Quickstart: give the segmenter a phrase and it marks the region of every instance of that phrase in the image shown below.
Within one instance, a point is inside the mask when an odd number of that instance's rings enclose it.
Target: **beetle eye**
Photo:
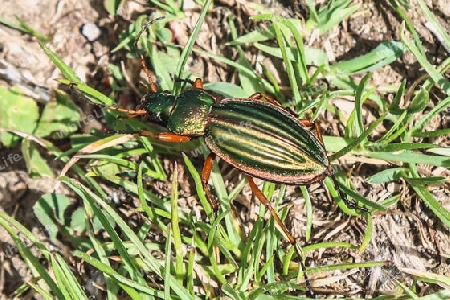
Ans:
[[[164,123],[161,117],[161,113],[157,112],[159,113],[152,113],[148,115],[148,119],[150,122],[164,125]]]

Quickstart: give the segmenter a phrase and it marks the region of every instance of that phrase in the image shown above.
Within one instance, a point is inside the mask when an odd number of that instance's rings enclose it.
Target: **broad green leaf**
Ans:
[[[274,38],[275,34],[273,33],[273,29],[274,28],[270,27],[266,31],[258,30],[258,29],[239,37],[228,43],[226,44],[229,45],[247,45],[252,43],[266,41]]]
[[[22,153],[24,155],[24,159],[27,166],[28,172],[31,177],[39,177],[46,176],[53,177],[54,175],[46,160],[42,158],[38,150],[35,145],[28,140],[23,140],[21,147]]]
[[[345,61],[330,66],[330,70],[331,74],[335,74],[335,76],[352,75],[360,73],[364,73],[372,71],[388,65],[394,61],[404,53],[406,49],[403,43],[396,41],[391,41],[389,42],[383,42],[374,49],[368,53],[358,57]]]
[[[217,93],[226,97],[233,98],[246,98],[250,96],[249,94],[248,94],[243,90],[239,87],[231,83],[227,82],[215,82],[213,83],[206,83],[204,87],[207,90]]]
[[[36,203],[33,208],[35,214],[47,232],[47,233],[52,241],[56,241],[58,230],[57,224],[64,224],[65,219],[64,214],[66,210],[70,204],[70,200],[64,195],[60,194],[46,194],[39,199]]]
[[[17,88],[13,88],[10,90],[4,87],[0,86],[0,128],[20,131],[25,133],[32,134],[36,128],[39,115],[38,108],[34,99],[23,96]],[[12,147],[22,138],[10,132],[0,131],[0,141],[7,147]]]
[[[407,169],[403,168],[390,168],[379,172],[374,175],[369,177],[367,181],[368,183],[373,184],[381,184],[392,181],[397,180],[398,180],[400,173],[405,171]]]
[[[34,134],[37,136],[42,137],[48,136],[52,133],[56,133],[55,137],[64,138],[76,131],[81,120],[81,115],[78,110],[78,109],[69,97],[65,94],[56,92],[56,101],[52,101],[47,104],[44,109],[39,120],[38,126]],[[82,121],[84,122],[89,122],[93,120],[93,116],[89,116]]]

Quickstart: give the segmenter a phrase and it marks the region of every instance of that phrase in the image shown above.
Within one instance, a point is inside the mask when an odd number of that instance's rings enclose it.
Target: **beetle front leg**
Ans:
[[[209,180],[213,164],[214,158],[215,160],[216,154],[214,153],[210,153],[206,159],[204,163],[203,172],[202,170],[201,178],[202,184],[208,201],[212,208],[215,213],[217,212],[219,208],[219,204],[218,202],[212,195],[208,185],[208,180]]]
[[[141,136],[146,136],[151,137],[158,140],[166,142],[179,143],[190,141],[193,137],[179,135],[171,133],[163,133],[155,134],[149,131],[145,130],[141,130],[135,133]]]
[[[212,208],[215,213],[219,210],[219,204],[217,200],[213,196],[209,188],[208,183],[210,176],[212,170],[213,162],[216,156],[214,153],[210,153],[206,159],[204,165],[202,172],[201,177],[202,184],[208,201]],[[155,134],[149,131],[142,130],[137,133],[142,136],[148,136],[156,139],[161,141],[178,143],[182,142],[186,142],[192,139],[191,137],[178,135],[171,133],[165,133]]]
[[[145,110],[131,110],[118,108],[111,106],[106,108],[119,112],[125,113],[128,115],[123,116],[119,116],[120,119],[129,119],[137,117],[141,117],[146,115],[149,113]]]
[[[307,275],[306,268],[302,260],[303,255],[301,249],[298,244],[297,246],[297,241],[284,224],[281,219],[275,211],[268,200],[254,182],[252,177],[246,176],[251,189],[261,203],[269,210],[271,214],[288,239],[290,243],[294,248],[298,256],[303,275],[305,279],[306,291],[307,295],[312,298],[315,298],[315,295],[312,289],[309,279]]]

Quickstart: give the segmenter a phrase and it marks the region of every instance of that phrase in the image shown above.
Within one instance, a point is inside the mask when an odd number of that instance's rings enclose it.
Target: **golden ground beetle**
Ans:
[[[109,109],[126,113],[128,118],[141,117],[146,121],[161,123],[167,128],[167,132],[157,134],[143,130],[135,133],[166,142],[181,143],[202,136],[211,152],[205,160],[201,179],[206,196],[214,211],[218,211],[219,203],[211,194],[208,184],[214,159],[218,157],[245,173],[251,189],[258,199],[269,211],[296,251],[305,279],[307,296],[315,297],[308,279],[305,266],[302,261],[302,254],[296,240],[284,224],[267,199],[253,181],[253,177],[273,182],[294,185],[307,185],[321,181],[327,176],[331,177],[340,196],[347,206],[367,212],[368,210],[349,201],[341,190],[334,176],[332,167],[328,159],[318,124],[311,120],[301,119],[294,113],[269,96],[261,93],[254,94],[247,98],[219,98],[205,91],[201,79],[197,78],[192,84],[192,88],[186,90],[177,96],[165,92],[158,91],[157,85],[152,81],[149,70],[142,53],[138,51],[142,66],[147,76],[150,86],[150,92],[144,96],[136,110],[121,109],[113,106],[105,106]],[[151,24],[162,18],[158,18],[147,23],[137,35],[134,48],[142,34]],[[309,128],[314,128],[314,133]]]

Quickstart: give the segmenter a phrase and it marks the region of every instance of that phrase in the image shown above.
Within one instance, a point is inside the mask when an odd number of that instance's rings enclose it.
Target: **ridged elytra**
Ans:
[[[127,118],[142,117],[145,121],[156,122],[167,127],[167,132],[157,134],[144,130],[135,133],[166,142],[181,143],[202,136],[211,152],[206,159],[201,176],[202,184],[209,203],[216,213],[219,208],[219,204],[210,191],[208,184],[214,159],[218,156],[245,174],[251,189],[260,202],[267,208],[296,251],[305,280],[306,292],[309,297],[314,298],[314,293],[307,275],[306,268],[302,260],[302,252],[296,240],[284,224],[261,191],[253,181],[254,177],[273,182],[295,185],[307,185],[321,181],[327,176],[331,177],[340,196],[347,206],[367,212],[368,210],[349,201],[341,190],[334,176],[332,167],[328,159],[318,124],[311,120],[301,119],[291,111],[284,108],[276,100],[265,94],[257,93],[245,98],[224,98],[215,96],[204,90],[202,80],[198,78],[192,83],[192,88],[186,90],[176,96],[166,91],[158,91],[157,85],[152,81],[148,67],[142,53],[138,51],[141,63],[150,84],[150,91],[141,100],[140,104],[136,110],[121,109],[113,106],[106,106],[106,108],[127,114]],[[134,45],[136,49],[140,36],[150,25],[163,18],[157,18],[147,23],[138,34]],[[314,134],[309,128],[314,128]]]

